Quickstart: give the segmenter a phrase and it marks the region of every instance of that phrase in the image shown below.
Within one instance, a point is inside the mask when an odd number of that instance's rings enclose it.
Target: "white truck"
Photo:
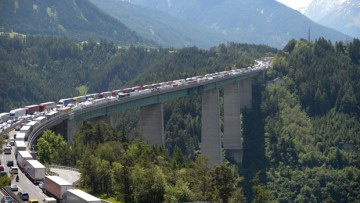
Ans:
[[[26,122],[25,126],[31,126],[31,128],[32,130],[37,127],[40,123],[37,121],[31,121],[27,123]]]
[[[101,199],[98,198],[83,191],[78,189],[69,189],[64,193],[63,198],[64,203],[101,203]]]
[[[27,163],[27,160],[33,160],[33,158],[31,154],[27,151],[18,151],[16,159],[17,163],[17,166],[21,169],[19,170],[23,171]]]
[[[10,113],[1,113],[0,116],[0,123],[5,122],[7,122],[10,118]]]
[[[26,143],[23,141],[16,140],[15,143],[15,156],[17,156],[17,153],[20,151],[26,151]]]
[[[35,160],[27,160],[27,162],[24,170],[26,175],[32,182],[36,184],[40,182],[44,179],[45,175],[45,166],[40,163],[39,161]]]
[[[40,124],[44,123],[47,119],[46,116],[40,116],[34,119],[33,120],[38,122]]]
[[[20,132],[16,134],[15,142],[16,141],[25,141],[26,137],[26,133],[22,132]]]
[[[25,125],[20,128],[20,133],[25,133],[25,141],[27,139],[29,134],[30,134],[32,130],[32,126]]]
[[[26,114],[26,109],[24,108],[20,108],[12,110],[9,112],[10,114],[11,119],[14,119],[12,120],[16,119],[16,121],[19,117],[27,115]]]
[[[43,184],[44,184],[42,189],[44,193],[57,199],[59,201],[57,202],[62,202],[63,198],[63,195],[67,190],[72,189],[74,188],[72,184],[65,180],[57,176],[45,176],[44,179]]]

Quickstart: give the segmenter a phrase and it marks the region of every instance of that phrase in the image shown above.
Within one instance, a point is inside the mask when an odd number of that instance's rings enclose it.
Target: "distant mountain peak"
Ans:
[[[313,0],[312,2],[305,11],[304,14],[316,22],[335,29],[355,37],[360,37],[360,0]]]

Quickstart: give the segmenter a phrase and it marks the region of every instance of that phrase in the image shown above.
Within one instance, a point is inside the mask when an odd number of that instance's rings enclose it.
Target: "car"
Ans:
[[[11,154],[11,150],[12,150],[11,146],[6,146],[4,150],[4,154]]]
[[[2,165],[0,165],[0,171],[4,171],[5,169],[6,168]]]
[[[28,201],[29,199],[29,194],[27,192],[23,191],[19,192],[17,194],[20,199],[24,201]]]
[[[1,203],[12,203],[13,202],[13,198],[12,197],[7,195],[8,196],[3,196],[2,200],[1,198]]]
[[[18,124],[15,128],[15,131],[20,131],[21,126],[19,125]]]
[[[31,199],[27,202],[30,203],[39,203],[39,200],[35,199]]]
[[[12,174],[18,174],[18,167],[10,167],[9,173]]]
[[[18,191],[18,186],[15,184],[11,184],[10,187],[11,190],[14,191]]]
[[[15,139],[14,138],[10,138],[9,142],[11,146],[14,146],[15,144]]]
[[[44,188],[44,184],[41,180],[41,182],[39,182],[38,186],[42,191]]]
[[[8,174],[4,171],[0,171],[0,176],[4,176]]]
[[[7,166],[10,167],[14,166],[14,161],[12,160],[8,160],[7,162]]]

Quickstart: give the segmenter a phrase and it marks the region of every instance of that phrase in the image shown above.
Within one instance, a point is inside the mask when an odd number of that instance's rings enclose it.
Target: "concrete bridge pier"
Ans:
[[[219,89],[213,89],[202,94],[202,113],[201,120],[202,124],[201,131],[201,153],[209,158],[209,167],[212,167],[218,164],[222,164],[222,157],[220,129],[220,117],[219,94]]]
[[[234,83],[228,85],[224,87],[224,126],[223,145],[225,150],[230,153],[236,162],[242,164],[242,134],[241,130],[240,109],[240,90],[239,83]]]
[[[241,117],[241,109],[247,108],[250,109],[252,104],[252,79],[248,79],[237,83],[230,84],[224,87],[224,128],[223,145],[225,150],[232,155],[232,156],[237,163],[242,164],[243,150],[242,128]]]
[[[140,130],[144,140],[148,142],[149,144],[154,145],[158,145],[165,146],[164,130],[163,109],[163,105],[162,103],[160,104],[155,104],[147,106],[141,107],[140,110]]]
[[[250,77],[249,79],[243,80],[239,83],[240,102],[240,108],[243,109],[246,107],[246,108],[251,109],[252,105],[252,80]]]

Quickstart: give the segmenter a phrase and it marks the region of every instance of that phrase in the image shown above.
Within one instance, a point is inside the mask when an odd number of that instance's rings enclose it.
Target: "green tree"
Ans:
[[[213,201],[217,201],[221,200],[221,202],[226,203],[228,202],[232,192],[235,188],[236,178],[233,171],[229,166],[223,165],[217,165],[219,166],[215,166],[215,168],[211,170],[210,175],[210,183],[209,187],[210,187],[209,193],[213,200]]]
[[[39,158],[40,162],[49,164],[54,163],[60,164],[65,163],[69,160],[68,159],[70,149],[67,144],[67,143],[62,136],[58,135],[57,135],[53,132],[49,130],[46,130],[40,138],[38,139],[37,144],[37,154]]]

